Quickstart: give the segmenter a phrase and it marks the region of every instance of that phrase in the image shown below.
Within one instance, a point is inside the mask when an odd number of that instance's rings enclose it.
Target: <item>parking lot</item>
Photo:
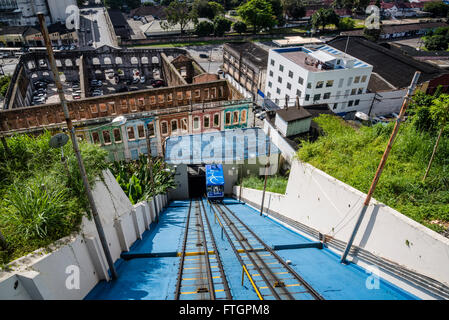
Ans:
[[[217,45],[191,46],[187,47],[186,49],[192,57],[192,58],[196,60],[206,72],[211,73],[217,73],[221,67],[223,63],[223,45]]]

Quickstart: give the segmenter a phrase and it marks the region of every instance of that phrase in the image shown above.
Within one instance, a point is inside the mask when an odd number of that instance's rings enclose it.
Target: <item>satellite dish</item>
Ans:
[[[53,148],[58,148],[62,147],[68,143],[69,138],[66,134],[62,133],[59,133],[52,137],[49,143],[49,145]]]

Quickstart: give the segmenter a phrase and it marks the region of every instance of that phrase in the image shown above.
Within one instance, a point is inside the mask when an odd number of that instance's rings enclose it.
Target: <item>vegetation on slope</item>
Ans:
[[[271,176],[267,178],[267,184],[266,191],[271,192],[282,194],[285,193],[288,181],[288,177],[276,176]],[[255,189],[259,190],[263,190],[264,186],[264,177],[259,177],[253,175],[242,178],[243,187]]]
[[[8,262],[37,249],[48,245],[56,240],[68,235],[79,228],[82,217],[85,213],[88,205],[76,159],[70,141],[64,148],[64,154],[67,158],[68,172],[61,160],[61,150],[50,148],[49,143],[52,134],[47,132],[40,136],[17,135],[6,139],[10,154],[0,143],[0,231],[6,243],[0,243],[0,265]],[[102,170],[107,168],[106,159],[107,152],[97,146],[81,142],[80,147],[90,182],[94,183],[96,177],[100,176]]]
[[[435,129],[431,119],[428,115],[428,105],[415,105],[412,109],[408,120],[401,127],[374,195],[376,199],[394,208],[413,219],[437,231],[443,231],[449,220],[449,141],[447,132],[443,135],[435,157],[432,169],[427,179],[422,183],[422,179],[432,153],[436,138]],[[304,141],[297,155],[303,161],[307,162],[340,180],[363,192],[367,193],[394,126],[394,122],[384,126],[380,124],[370,127],[354,128],[336,116],[323,115],[313,120],[318,123],[325,133],[314,143]],[[422,129],[423,123],[427,123],[427,130]]]

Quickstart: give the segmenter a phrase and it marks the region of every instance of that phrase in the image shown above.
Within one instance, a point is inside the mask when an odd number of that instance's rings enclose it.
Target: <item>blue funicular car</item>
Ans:
[[[209,200],[214,201],[222,201],[224,197],[224,187],[225,181],[224,179],[223,168],[221,164],[212,164],[210,165],[206,165],[206,184],[207,196]]]

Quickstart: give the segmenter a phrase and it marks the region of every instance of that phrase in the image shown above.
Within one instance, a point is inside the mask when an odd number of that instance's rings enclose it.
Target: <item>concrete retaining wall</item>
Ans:
[[[352,231],[366,195],[308,164],[295,160],[292,164],[290,177],[285,195],[267,193],[264,207],[301,223],[335,239],[347,242]],[[354,242],[355,245],[381,258],[397,263],[405,268],[438,281],[449,286],[449,239],[429,229],[389,207],[376,201],[372,200]],[[263,191],[243,188],[241,200],[260,205]],[[239,196],[239,188],[234,186],[234,195]]]
[[[0,299],[83,299],[100,280],[109,280],[108,268],[93,220],[83,218],[81,232],[62,239],[53,244],[47,249],[40,249],[9,264],[10,272],[0,272]],[[139,203],[133,206],[114,178],[110,171],[103,171],[103,180],[98,180],[93,191],[94,197],[109,246],[113,260],[118,260],[122,251],[128,251],[130,246],[147,230],[160,212],[168,203],[166,195],[159,195],[152,201]]]

